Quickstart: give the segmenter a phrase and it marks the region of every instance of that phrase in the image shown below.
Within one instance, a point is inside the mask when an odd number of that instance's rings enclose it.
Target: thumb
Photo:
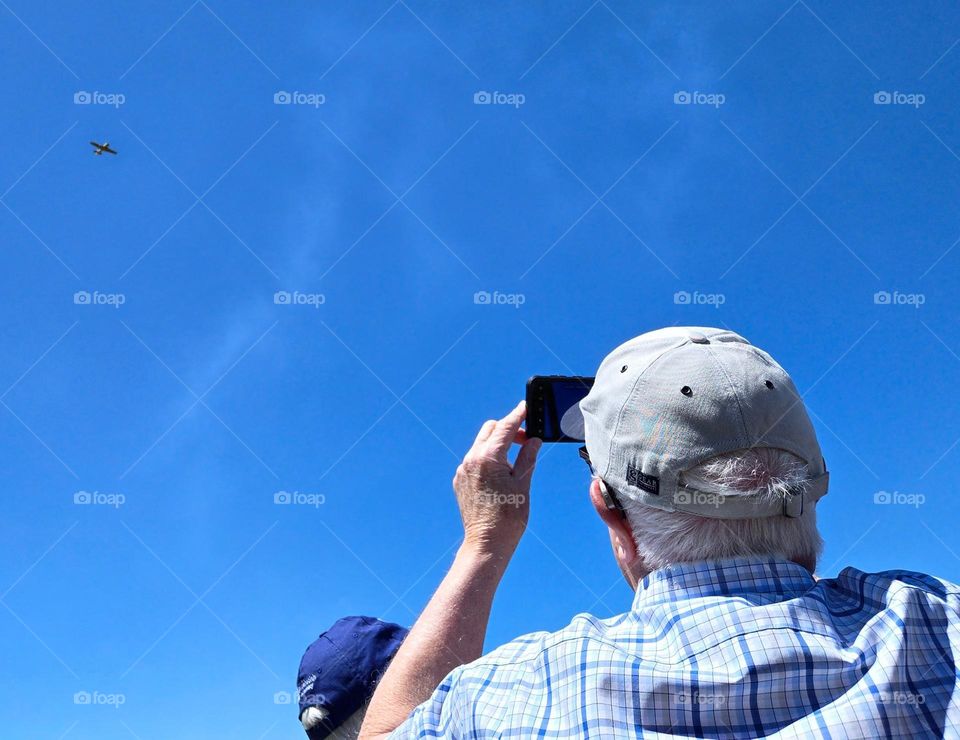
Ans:
[[[513,467],[513,477],[523,479],[529,486],[529,479],[532,474],[536,464],[537,455],[543,442],[538,438],[531,438],[523,444],[517,457]]]

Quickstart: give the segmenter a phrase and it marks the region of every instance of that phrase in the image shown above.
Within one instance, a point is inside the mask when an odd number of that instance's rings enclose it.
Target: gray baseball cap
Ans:
[[[585,441],[593,470],[617,495],[666,511],[681,511],[712,518],[739,519],[779,516],[796,517],[827,493],[828,476],[818,441],[803,401],[789,375],[771,356],[732,331],[702,327],[672,327],[646,333],[619,346],[603,360],[590,393],[564,415],[561,426]],[[760,447],[780,448],[794,454],[806,463],[808,480],[780,498],[749,496],[716,496],[684,486],[680,475],[712,457],[742,449]]]

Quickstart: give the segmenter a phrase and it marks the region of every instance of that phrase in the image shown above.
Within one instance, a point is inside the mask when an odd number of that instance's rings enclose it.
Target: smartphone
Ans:
[[[588,394],[594,382],[594,377],[578,376],[553,376],[533,376],[528,380],[526,388],[526,404],[527,408],[526,427],[527,436],[539,438],[544,442],[583,442],[582,424],[564,424],[564,415]]]

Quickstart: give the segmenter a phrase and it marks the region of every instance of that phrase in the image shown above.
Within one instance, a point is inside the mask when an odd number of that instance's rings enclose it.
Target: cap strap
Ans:
[[[791,518],[799,517],[812,505],[827,493],[830,473],[825,473],[814,478],[808,479],[780,498],[770,498],[764,499],[754,496],[725,496],[701,491],[683,485],[679,485],[674,496],[673,506],[675,510],[709,518],[730,519],[751,519],[784,516]],[[658,508],[666,508],[655,497],[643,495],[639,497],[643,502]]]

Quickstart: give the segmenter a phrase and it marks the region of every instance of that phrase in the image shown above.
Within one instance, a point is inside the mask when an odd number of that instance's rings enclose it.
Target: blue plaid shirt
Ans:
[[[802,566],[777,559],[743,559],[676,565],[653,572],[639,585],[631,611],[605,620],[583,613],[557,633],[538,632],[521,637],[450,673],[427,701],[416,709],[391,737],[603,738],[616,737],[758,737],[799,738],[960,737],[960,586],[925,575],[901,570],[870,574],[848,567],[835,578],[815,581]]]

